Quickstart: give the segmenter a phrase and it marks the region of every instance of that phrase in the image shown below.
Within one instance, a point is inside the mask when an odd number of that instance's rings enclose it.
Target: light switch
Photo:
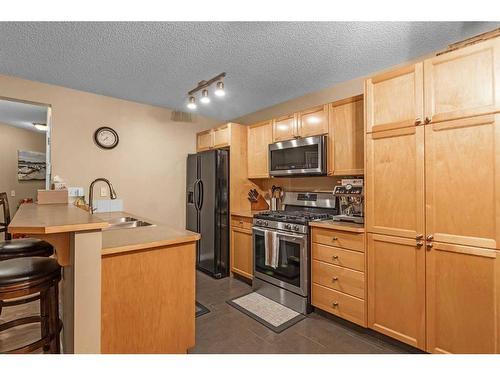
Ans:
[[[16,195],[16,194],[15,190],[11,190],[10,195],[12,196],[10,197],[15,197]]]
[[[106,197],[107,195],[107,188],[103,186],[103,187],[100,188],[100,196],[102,197]]]

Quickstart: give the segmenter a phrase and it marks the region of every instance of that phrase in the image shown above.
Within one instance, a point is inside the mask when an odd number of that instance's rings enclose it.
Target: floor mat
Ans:
[[[279,333],[292,326],[305,318],[305,316],[255,292],[252,292],[248,294],[228,300],[227,303],[266,326],[274,332]]]
[[[210,312],[210,310],[200,303],[196,301],[195,304],[195,316],[196,318]]]

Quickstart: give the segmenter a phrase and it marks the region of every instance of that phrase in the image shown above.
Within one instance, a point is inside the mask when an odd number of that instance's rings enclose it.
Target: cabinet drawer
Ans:
[[[359,251],[364,252],[364,233],[355,233],[344,231],[335,230],[315,227],[312,231],[312,241],[321,244]]]
[[[359,298],[361,299],[365,299],[365,277],[364,273],[337,266],[314,260],[312,261],[312,282],[318,284]]]
[[[238,216],[231,215],[231,226],[233,227],[237,227],[247,229],[252,229],[252,218],[248,217]]]
[[[365,268],[365,258],[364,254],[356,251],[347,250],[339,248],[324,245],[316,243],[313,243],[312,248],[312,253],[313,259],[321,261],[335,265],[345,267],[359,271],[364,272]]]
[[[323,310],[360,325],[366,327],[366,322],[365,301],[361,299],[354,297],[348,295],[313,283],[312,288],[312,305]]]

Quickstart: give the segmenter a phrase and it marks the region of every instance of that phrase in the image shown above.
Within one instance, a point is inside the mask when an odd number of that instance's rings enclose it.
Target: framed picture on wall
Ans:
[[[46,180],[46,154],[44,153],[32,151],[26,151],[18,150],[18,181],[41,180]]]

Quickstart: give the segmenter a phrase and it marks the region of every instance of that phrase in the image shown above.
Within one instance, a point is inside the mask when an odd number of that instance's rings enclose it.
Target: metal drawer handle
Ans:
[[[333,277],[332,280],[332,282],[334,282],[338,281],[338,277]]]
[[[332,303],[332,307],[335,308],[337,308],[339,305],[339,303],[335,301],[335,302]]]
[[[337,241],[338,239],[338,237],[333,237],[332,239],[333,241]]]
[[[337,255],[335,255],[333,256],[332,257],[333,260],[338,260],[339,258],[339,256]]]

